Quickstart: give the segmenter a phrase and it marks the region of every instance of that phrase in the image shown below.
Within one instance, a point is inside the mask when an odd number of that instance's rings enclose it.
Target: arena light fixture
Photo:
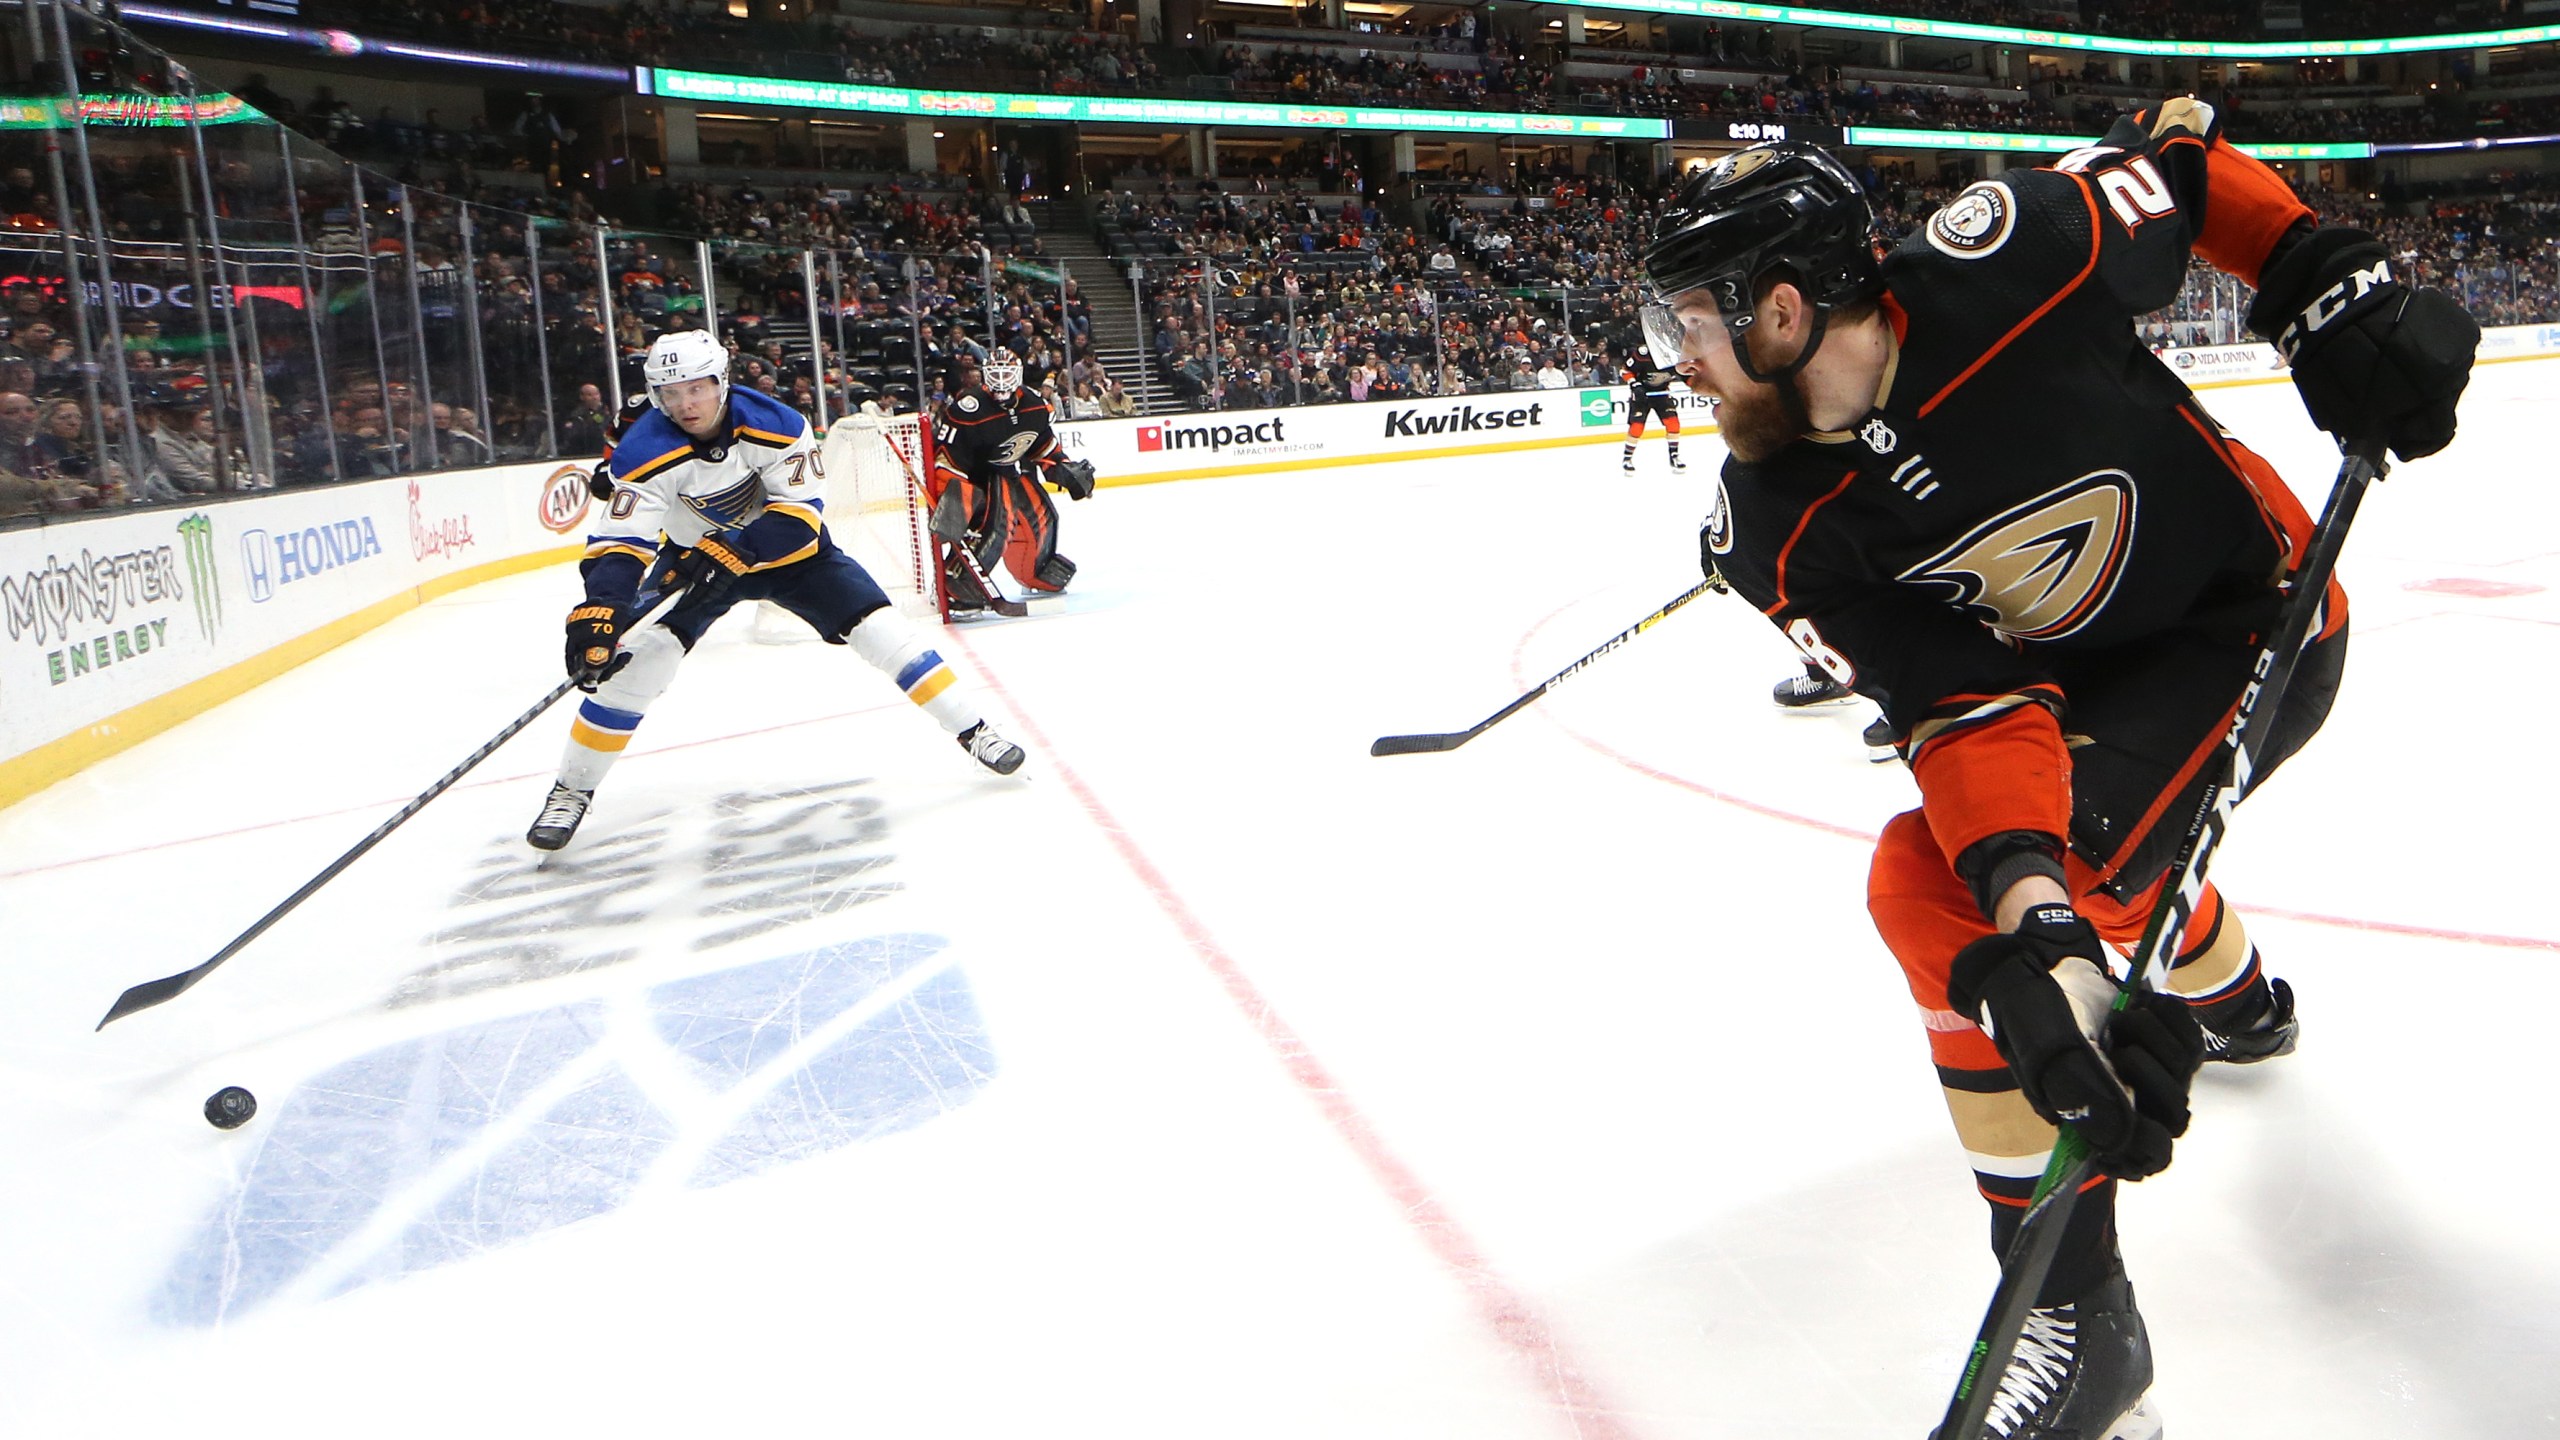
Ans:
[[[2388,154],[2461,151],[2480,151],[2515,148],[2527,148],[2560,145],[2560,134],[2537,134],[2531,135],[2469,138],[2443,141],[2390,143],[2374,146],[2377,154]]]
[[[427,45],[413,41],[370,38],[342,30],[327,30],[240,17],[204,14],[147,3],[128,3],[117,12],[121,20],[235,35],[324,52],[332,58],[348,59],[370,54],[391,58],[530,76],[621,84],[628,82],[632,72],[628,67]]]

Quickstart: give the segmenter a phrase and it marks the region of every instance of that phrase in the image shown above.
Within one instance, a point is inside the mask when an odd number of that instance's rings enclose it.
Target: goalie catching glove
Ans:
[[[569,678],[583,690],[591,692],[631,659],[630,654],[618,652],[619,614],[612,606],[589,604],[572,610],[567,619],[566,667]]]
[[[2071,1126],[2089,1145],[2100,1172],[2134,1181],[2167,1168],[2174,1140],[2189,1126],[2189,1090],[2205,1051],[2201,1032],[2183,999],[2150,991],[2137,992],[2122,1010],[2114,1010],[2117,987],[2106,973],[2100,939],[2087,921],[2065,905],[2050,904],[2034,907],[2014,933],[1986,936],[1965,946],[1953,960],[1948,988],[1951,1009],[1981,1024],[2014,1074],[2027,1101],[2049,1123]]]
[[[1089,499],[1094,493],[1096,486],[1096,470],[1090,461],[1081,459],[1056,460],[1049,468],[1047,478],[1059,484],[1074,501]]]
[[[2471,315],[2441,290],[2406,287],[2392,276],[2390,252],[2373,235],[2350,226],[2324,226],[2281,245],[2266,266],[2247,320],[2251,331],[2273,342],[2289,363],[2307,411],[2317,426],[2348,441],[2381,437],[2404,460],[2442,450],[2455,437],[2457,401],[2467,385],[2481,331]]]

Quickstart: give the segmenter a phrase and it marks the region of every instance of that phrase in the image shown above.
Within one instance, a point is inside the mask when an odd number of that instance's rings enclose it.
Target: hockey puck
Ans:
[[[204,1106],[204,1114],[209,1123],[220,1129],[236,1129],[251,1119],[256,1113],[257,1101],[251,1092],[240,1086],[226,1086],[209,1097]]]

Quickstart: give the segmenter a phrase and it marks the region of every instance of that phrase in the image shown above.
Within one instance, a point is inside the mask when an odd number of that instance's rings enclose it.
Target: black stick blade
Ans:
[[[191,988],[211,967],[207,966],[131,986],[120,995],[96,1027],[100,1031],[108,1024],[135,1012],[162,1004]]]
[[[1474,737],[1475,731],[1440,734],[1421,734],[1384,736],[1374,741],[1369,753],[1374,757],[1403,754],[1442,752],[1457,748]]]

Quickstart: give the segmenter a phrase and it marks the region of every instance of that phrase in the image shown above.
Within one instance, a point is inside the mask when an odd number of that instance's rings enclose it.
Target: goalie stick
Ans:
[[[1032,613],[1024,603],[1007,598],[995,584],[966,541],[965,533],[958,539],[947,537],[933,529],[929,520],[928,532],[960,556],[986,599],[988,607],[1009,618],[1024,618]],[[894,443],[887,447],[906,473],[920,496],[931,493],[914,465]],[[947,595],[945,601],[945,619],[949,620]]]
[[[1471,728],[1458,732],[1383,736],[1374,741],[1369,753],[1374,756],[1453,751],[1523,708],[1710,589],[1722,593],[1728,588],[1720,575],[1712,575],[1698,585],[1686,591]]]
[[[2380,441],[2351,445],[2271,636],[2259,653],[2224,741],[2226,777],[2208,785],[2178,850],[2114,1004],[2122,1010],[2137,989],[2159,989],[2203,889],[2207,868],[2227,829],[2232,811],[2251,787],[2256,761],[2326,592],[2349,527],[2367,487],[2387,470]],[[2082,1137],[2067,1126],[2059,1131],[2048,1165],[2002,1266],[2003,1272],[1936,1435],[1954,1440],[1978,1438],[2036,1297],[2054,1262],[2067,1221],[2096,1169]]]
[[[563,681],[461,762],[207,960],[186,971],[134,985],[121,994],[95,1028],[99,1030],[126,1015],[167,1002],[188,990],[247,946],[419,812],[565,696],[577,683],[574,678]],[[681,590],[669,590],[641,597],[639,608],[624,629],[627,634]]]

